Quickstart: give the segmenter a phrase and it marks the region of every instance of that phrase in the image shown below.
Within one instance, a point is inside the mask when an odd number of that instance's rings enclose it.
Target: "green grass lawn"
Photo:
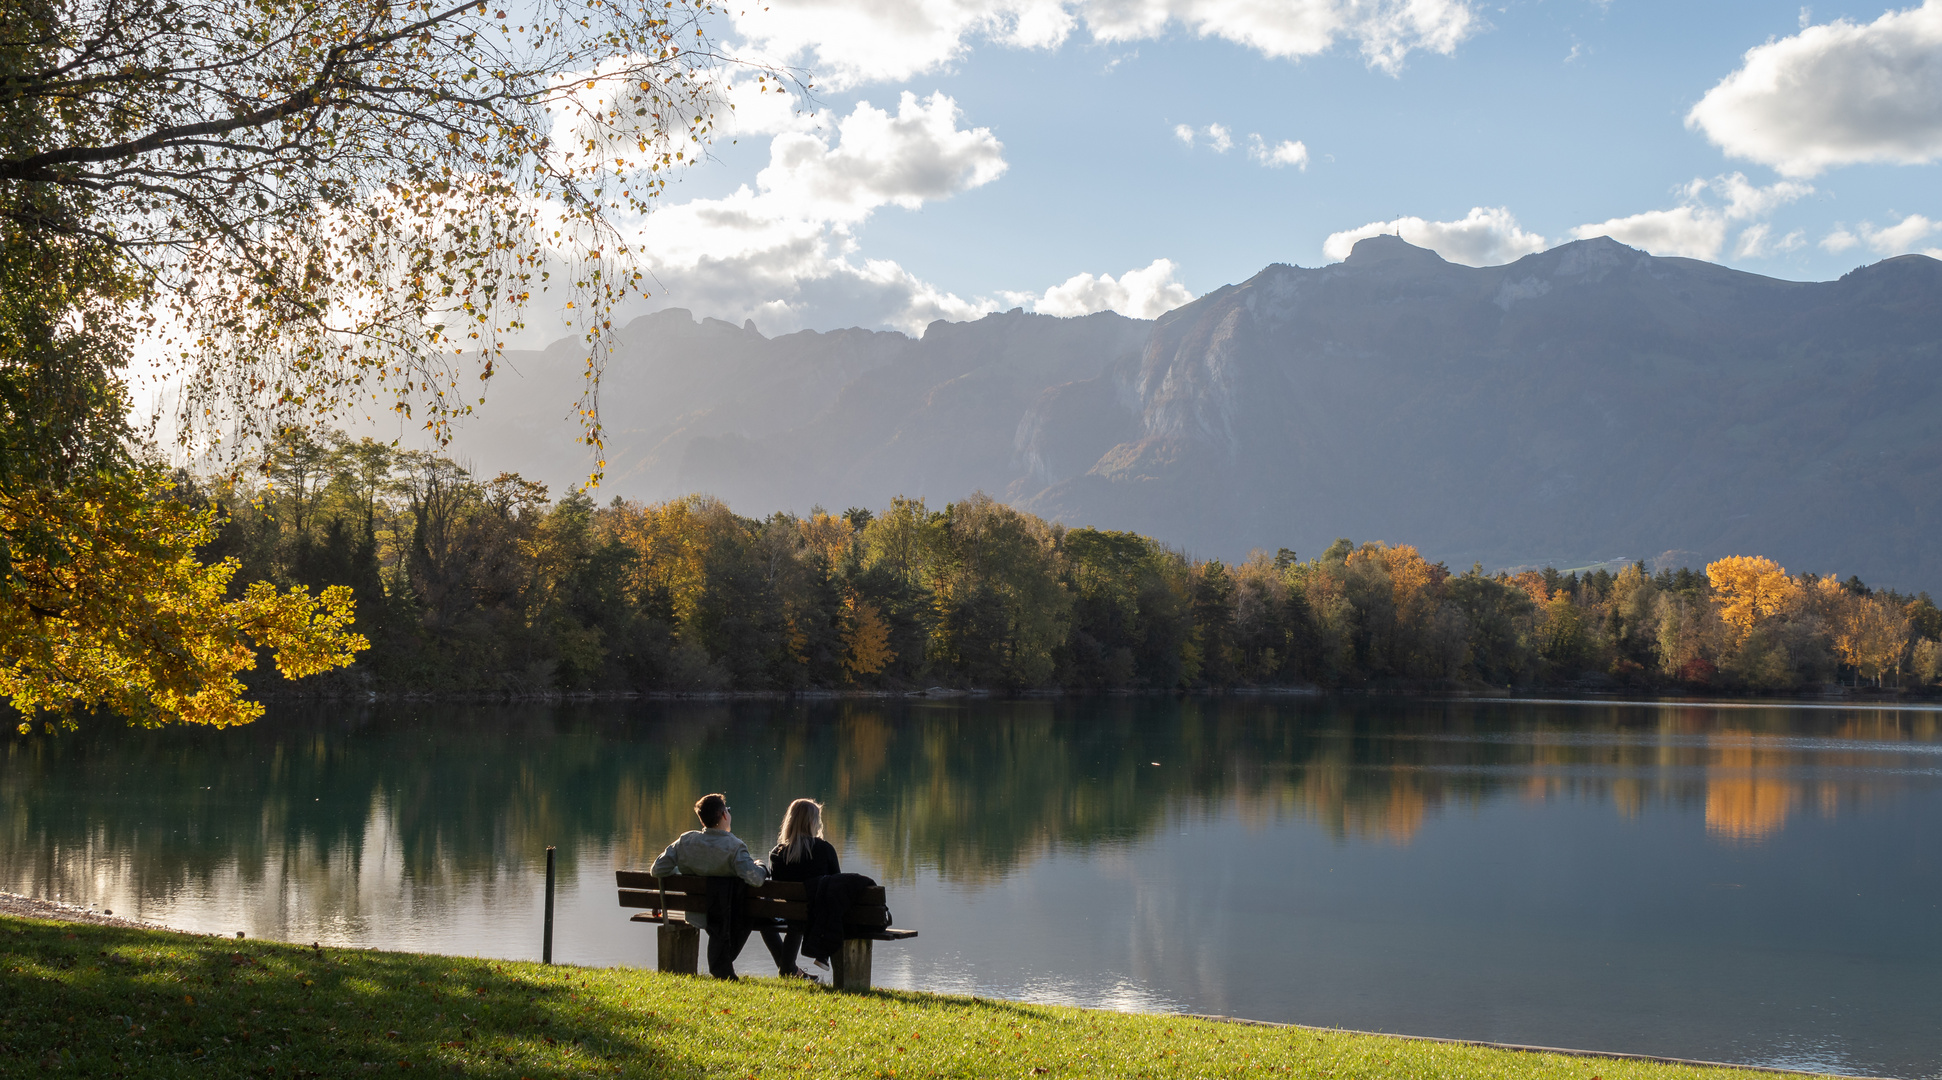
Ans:
[[[1604,1080],[1712,1076],[1748,1080],[1747,1072],[1462,1047],[1373,1036],[1262,1027],[894,991],[852,995],[770,978],[729,983],[629,969],[592,969],[411,954],[331,949],[0,917],[0,1076],[59,1074],[89,1077],[353,1076],[401,1073],[508,1078],[625,1077],[1225,1077],[1290,1075],[1328,1080],[1404,1077],[1547,1077]]]

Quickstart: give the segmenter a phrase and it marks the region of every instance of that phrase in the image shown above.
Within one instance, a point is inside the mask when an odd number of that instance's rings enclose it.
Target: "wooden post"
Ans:
[[[832,985],[837,989],[847,991],[868,991],[871,986],[871,966],[874,941],[868,938],[847,938],[832,958]]]
[[[698,974],[700,928],[681,922],[669,921],[657,927],[658,956],[657,966],[660,972],[694,975]]]
[[[552,961],[555,900],[555,847],[549,845],[546,849],[546,879],[544,909],[543,950],[543,963],[550,965]]]

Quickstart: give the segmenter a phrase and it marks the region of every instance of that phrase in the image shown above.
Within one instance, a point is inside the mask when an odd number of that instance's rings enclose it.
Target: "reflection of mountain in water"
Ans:
[[[161,898],[190,887],[270,885],[279,902],[354,926],[384,910],[436,910],[463,893],[487,895],[530,870],[550,842],[564,853],[611,850],[616,864],[640,865],[691,822],[691,801],[707,789],[729,792],[740,832],[759,853],[787,801],[802,794],[826,799],[834,837],[894,881],[928,873],[970,884],[1019,871],[1053,849],[1092,849],[1137,842],[1176,817],[1231,814],[1245,825],[1307,820],[1339,837],[1406,844],[1443,809],[1505,796],[1603,802],[1632,817],[1655,805],[1703,812],[1707,832],[1720,841],[1760,842],[1807,808],[1826,816],[1880,794],[1896,743],[1942,741],[1935,713],[1708,708],[1362,701],[1141,701],[889,707],[872,704],[426,709],[408,720],[291,714],[234,732],[106,732],[9,742],[0,785],[9,828],[0,838],[0,887],[48,895],[98,896],[111,879],[121,891]]]

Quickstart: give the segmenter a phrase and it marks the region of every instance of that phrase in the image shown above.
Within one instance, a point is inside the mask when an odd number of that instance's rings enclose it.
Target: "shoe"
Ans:
[[[796,979],[805,980],[820,985],[821,981],[817,976],[804,971],[799,967],[789,971],[779,973],[779,977],[787,979]]]
[[[818,968],[824,971],[830,971],[830,963],[825,959],[812,959],[812,963]]]

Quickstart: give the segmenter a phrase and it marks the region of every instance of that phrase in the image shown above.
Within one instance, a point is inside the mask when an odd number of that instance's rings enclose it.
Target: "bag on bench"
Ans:
[[[808,903],[809,916],[801,953],[813,960],[826,962],[841,948],[845,935],[844,928],[853,907],[865,889],[876,888],[877,882],[864,875],[849,872],[815,878]],[[880,929],[891,925],[887,906],[882,909],[881,924],[869,929]]]

